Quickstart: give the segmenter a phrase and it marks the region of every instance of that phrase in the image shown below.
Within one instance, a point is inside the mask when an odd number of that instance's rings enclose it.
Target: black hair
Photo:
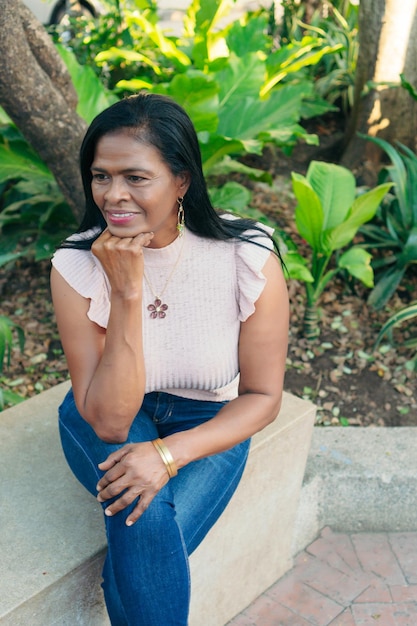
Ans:
[[[80,167],[86,201],[85,212],[77,233],[81,233],[92,228],[96,229],[96,234],[88,239],[78,240],[66,240],[61,246],[82,249],[90,249],[93,242],[107,226],[101,212],[94,201],[91,188],[92,175],[90,170],[98,141],[107,134],[129,128],[139,140],[156,148],[174,176],[189,172],[190,184],[183,201],[185,224],[191,231],[201,236],[219,240],[238,239],[246,240],[262,246],[262,238],[269,237],[265,230],[250,219],[222,219],[220,213],[215,210],[210,201],[203,172],[200,149],[197,135],[191,120],[183,108],[170,98],[165,96],[144,91],[115,103],[103,111],[93,120],[86,133],[80,151]],[[280,255],[274,241],[275,252]],[[248,230],[252,230],[252,235],[248,234]]]

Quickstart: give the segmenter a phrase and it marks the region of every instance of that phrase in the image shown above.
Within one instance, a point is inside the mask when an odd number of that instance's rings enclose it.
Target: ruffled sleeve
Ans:
[[[72,288],[82,296],[90,300],[90,306],[87,314],[89,319],[104,328],[107,328],[110,310],[110,288],[104,271],[98,259],[88,250],[83,250],[68,248],[58,249],[52,258],[52,264],[55,268]]]
[[[239,321],[245,321],[255,312],[255,304],[263,290],[266,280],[262,270],[273,248],[273,243],[269,237],[263,235],[256,231],[251,231],[247,233],[253,236],[255,241],[259,242],[262,246],[253,243],[241,241],[237,242],[236,247],[236,263],[238,286]],[[271,236],[274,230],[263,224],[258,225]]]

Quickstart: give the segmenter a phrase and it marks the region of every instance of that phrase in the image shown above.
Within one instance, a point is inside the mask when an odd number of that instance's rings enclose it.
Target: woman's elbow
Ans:
[[[87,415],[83,417],[89,424],[94,431],[97,437],[105,443],[122,444],[126,442],[130,430],[131,420],[127,420],[124,416],[113,416],[107,420],[103,419],[102,414],[100,417]]]
[[[96,434],[99,439],[106,443],[113,444],[123,444],[127,441],[128,435],[129,430],[123,431],[119,429],[104,428],[100,427],[96,427],[94,430]]]
[[[268,425],[275,421],[275,420],[278,416],[279,415],[282,404],[282,393],[277,396],[272,397],[271,400],[271,406],[267,416],[267,424],[265,425]]]

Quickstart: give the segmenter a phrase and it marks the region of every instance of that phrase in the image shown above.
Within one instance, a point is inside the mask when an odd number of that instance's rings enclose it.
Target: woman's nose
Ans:
[[[117,177],[112,178],[109,184],[106,189],[104,196],[107,201],[113,204],[125,199],[129,199],[129,193],[124,179]]]

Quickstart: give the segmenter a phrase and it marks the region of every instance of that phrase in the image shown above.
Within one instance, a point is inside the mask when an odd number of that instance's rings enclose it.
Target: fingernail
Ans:
[[[106,510],[105,508],[105,512],[104,510],[106,516],[111,516],[113,515],[112,511],[107,508]]]
[[[129,520],[127,520],[126,523],[127,526],[129,527],[133,525],[133,521]]]

